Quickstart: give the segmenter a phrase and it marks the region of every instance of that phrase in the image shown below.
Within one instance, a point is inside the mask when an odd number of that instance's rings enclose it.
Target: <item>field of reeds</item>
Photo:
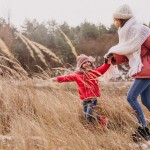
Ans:
[[[102,94],[101,98],[98,98],[98,106],[96,110],[98,114],[106,115],[109,119],[108,130],[103,131],[97,125],[94,130],[91,130],[85,126],[86,121],[82,112],[81,101],[78,96],[75,83],[53,83],[49,80],[35,79],[29,79],[25,81],[20,81],[1,78],[0,87],[0,105],[1,109],[0,125],[0,149],[7,150],[36,150],[34,149],[43,150],[136,150],[141,149],[133,143],[131,136],[131,127],[134,131],[138,125],[134,113],[130,107],[126,100],[126,94],[131,82],[111,82],[107,84],[101,81],[100,84]],[[148,111],[144,109],[146,115],[149,119]]]
[[[16,33],[16,35],[26,47],[26,51],[28,52],[30,60],[36,62],[40,61],[47,70],[45,71],[42,66],[36,65],[36,67],[41,71],[38,73],[34,73],[30,70],[25,70],[21,64],[10,51],[5,43],[0,39],[0,53],[1,51],[0,60],[0,149],[7,150],[138,150],[142,149],[133,142],[131,137],[132,131],[135,131],[138,125],[133,111],[126,100],[127,91],[132,83],[132,81],[124,82],[110,82],[106,83],[101,81],[100,85],[102,96],[98,100],[98,105],[95,111],[98,114],[107,116],[109,121],[107,130],[102,130],[98,124],[95,125],[93,129],[89,128],[86,120],[83,114],[82,109],[81,101],[78,94],[76,84],[74,83],[53,83],[50,79],[52,70],[49,66],[48,61],[45,56],[48,56],[56,62],[63,65],[63,62],[49,49],[40,44],[30,40],[20,33]],[[66,40],[74,56],[77,57],[78,55],[74,47],[68,37],[60,29],[60,31]],[[70,70],[61,67],[57,68],[52,68],[61,71]],[[147,110],[143,107],[145,113],[148,121],[150,120]]]
[[[32,41],[19,32],[14,32],[15,39],[18,40],[19,38],[20,42],[25,46],[24,52],[25,50],[28,55],[29,62],[34,64],[31,66],[37,69],[40,74],[38,74],[37,71],[35,72],[30,68],[23,62],[21,64],[8,47],[2,39],[0,39],[0,75],[4,77],[22,80],[28,79],[28,77],[36,77],[34,76],[41,78],[42,77],[45,79],[51,76],[52,74],[52,69],[50,65],[49,62],[49,60],[53,60],[55,63],[59,64],[60,67],[54,68],[53,69],[57,69],[58,71],[61,69],[66,70],[66,68],[62,61],[56,54],[46,47],[36,42]],[[75,48],[72,44],[72,43],[64,32],[60,29],[59,30],[66,40],[66,41],[70,47],[70,49],[76,58],[77,58],[77,53]]]

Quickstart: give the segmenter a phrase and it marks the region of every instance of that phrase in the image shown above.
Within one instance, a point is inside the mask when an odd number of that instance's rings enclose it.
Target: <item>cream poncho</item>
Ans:
[[[127,56],[129,60],[129,63],[130,69],[128,73],[130,77],[131,76],[140,72],[143,65],[141,61],[141,56],[140,58],[141,50],[141,46],[144,42],[150,35],[150,28],[147,27],[141,24],[137,23],[138,22],[134,19],[136,18],[130,18],[123,27],[118,30],[119,39],[119,43],[111,48],[109,50],[107,54],[112,53],[114,53]],[[109,70],[108,71],[109,75],[112,74],[114,75],[113,68],[117,66],[111,66]]]

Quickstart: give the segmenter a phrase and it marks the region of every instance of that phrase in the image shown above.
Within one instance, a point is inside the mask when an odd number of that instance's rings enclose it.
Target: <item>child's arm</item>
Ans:
[[[111,64],[103,64],[103,65],[97,68],[96,70],[102,74],[102,75],[109,69],[110,65]]]
[[[102,75],[109,69],[110,65],[111,64],[103,64],[103,65],[95,69],[94,73],[96,76],[97,77],[101,76]],[[109,61],[110,61],[110,60],[109,59]]]
[[[53,78],[52,77],[52,81],[57,82],[70,82],[75,81],[75,75],[73,74],[70,75],[60,76]]]

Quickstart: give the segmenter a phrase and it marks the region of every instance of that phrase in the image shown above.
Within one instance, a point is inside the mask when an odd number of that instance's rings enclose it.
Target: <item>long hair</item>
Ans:
[[[116,19],[120,21],[121,29],[129,19]]]

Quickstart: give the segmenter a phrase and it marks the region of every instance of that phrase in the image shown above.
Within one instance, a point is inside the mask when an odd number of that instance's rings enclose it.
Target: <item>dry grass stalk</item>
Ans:
[[[77,57],[78,56],[76,50],[71,41],[63,31],[59,28],[58,27],[59,30],[65,38],[72,51],[72,52],[77,59]]]
[[[28,51],[29,49],[30,56],[34,59],[32,60],[36,60],[33,52],[29,45],[23,37],[23,35],[21,33],[15,32],[16,36],[19,37],[26,46],[27,48]]]
[[[96,127],[94,131],[91,131],[85,127],[86,121],[83,114],[81,106],[81,102],[77,96],[77,90],[75,90],[75,84],[73,83],[64,84],[63,90],[61,84],[57,84],[58,89],[52,89],[51,86],[45,88],[43,87],[37,87],[31,86],[32,81],[28,82],[24,81],[23,86],[20,82],[14,85],[7,81],[2,80],[3,90],[1,90],[3,105],[1,105],[7,109],[2,108],[3,112],[3,115],[6,114],[10,117],[10,131],[7,136],[14,137],[18,137],[16,142],[5,141],[5,145],[1,144],[1,149],[7,148],[10,149],[35,149],[35,147],[38,149],[42,149],[42,145],[45,150],[53,149],[54,150],[59,149],[63,149],[88,150],[98,150],[137,150],[138,148],[128,144],[130,143],[133,144],[131,137],[131,133],[130,129],[131,127],[135,128],[137,126],[135,117],[133,117],[133,113],[131,108],[125,100],[125,94],[130,83],[128,83],[126,87],[121,86],[125,83],[114,83],[117,85],[110,83],[105,86],[103,82],[99,84],[101,84],[102,92],[102,96],[100,99],[98,98],[99,105],[96,111],[100,114],[108,116],[109,122],[109,127],[108,131],[103,131]],[[38,139],[44,139],[43,141],[39,140],[32,140],[31,137],[38,137]],[[147,110],[144,110],[144,111],[149,120],[150,118]],[[4,121],[0,120],[1,125]],[[18,143],[18,138],[20,139]],[[27,85],[30,83],[30,86]]]
[[[48,66],[46,62],[45,57],[39,48],[33,44],[33,42],[20,33],[16,33],[16,35],[18,35],[23,42],[27,47],[30,52],[31,56],[31,57],[35,59],[34,53],[35,51],[35,53],[41,62],[48,68]]]
[[[21,78],[20,74],[17,74],[19,73],[14,70],[4,65],[0,64],[0,68],[1,68],[3,72],[3,76],[8,77],[14,78],[13,77],[16,79],[21,79]]]
[[[48,80],[50,77],[45,76],[45,74],[39,73],[33,73],[32,77],[35,78],[46,80]]]
[[[56,70],[65,71],[69,73],[73,73],[74,72],[69,69],[60,67],[55,67],[57,68],[50,68]]]
[[[59,57],[56,56],[55,53],[54,54],[51,50],[40,44],[32,41],[40,50],[44,52],[50,56],[54,57],[52,58],[53,60],[62,64],[62,63]]]
[[[16,62],[11,60],[10,59],[3,56],[0,56],[0,62],[2,66],[1,66],[3,69],[4,70],[3,73],[5,72],[9,73],[8,72],[12,75],[14,76],[14,74],[17,78],[28,79],[28,73],[20,66],[21,65]]]
[[[22,36],[31,47],[34,52],[35,52],[37,56],[46,67],[48,68],[48,66],[46,62],[45,57],[39,48],[33,44],[33,42],[24,36],[22,34]]]
[[[3,40],[1,38],[0,41],[0,51],[5,54],[6,54],[6,55],[8,58],[15,59],[13,55],[5,44]]]
[[[39,73],[36,74],[40,76],[40,74],[43,79],[43,75],[45,79],[49,79],[50,77],[50,75],[39,66],[37,65],[35,65],[39,70],[41,73],[37,74]],[[34,73],[33,76],[35,75]]]
[[[29,74],[22,68],[20,64],[14,61],[3,56],[0,56],[0,61],[3,60],[8,62],[12,64],[14,66],[12,66],[15,70],[20,72],[22,74],[26,76]]]

